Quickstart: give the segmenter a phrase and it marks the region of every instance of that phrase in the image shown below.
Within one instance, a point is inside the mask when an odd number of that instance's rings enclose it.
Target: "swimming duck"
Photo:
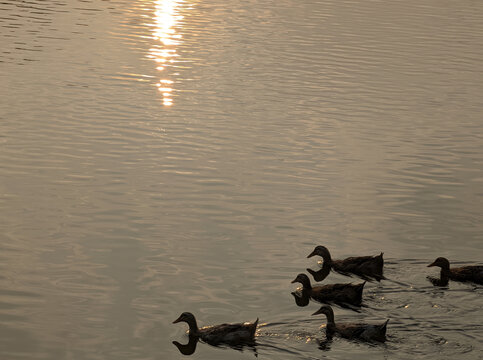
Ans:
[[[229,345],[250,344],[254,343],[254,338],[258,322],[258,317],[254,323],[247,322],[243,323],[228,324],[224,324],[209,326],[198,328],[196,320],[193,314],[189,312],[184,312],[172,323],[185,322],[189,325],[189,330],[188,332],[190,337],[196,337],[211,345],[216,345],[224,343]]]
[[[379,280],[384,279],[383,274],[383,267],[384,263],[382,251],[380,255],[374,256],[351,257],[341,260],[332,260],[330,253],[326,247],[318,245],[307,257],[309,258],[313,256],[318,255],[323,258],[323,262],[322,269],[317,272],[310,271],[315,278],[314,272],[316,274],[318,279],[328,275],[331,269],[343,274],[352,273],[364,277],[372,277],[379,281]]]
[[[307,275],[302,273],[297,275],[297,277],[290,283],[294,283],[298,282],[302,284],[304,293],[305,292],[313,299],[320,302],[325,302],[346,303],[354,305],[361,305],[363,288],[366,282],[358,284],[345,283],[343,284],[331,284],[319,286],[312,286]]]
[[[327,319],[326,336],[330,339],[335,333],[342,337],[350,339],[358,339],[368,341],[375,341],[384,342],[386,339],[386,330],[389,319],[381,324],[346,323],[335,323],[333,310],[329,305],[325,305],[311,315],[325,314]]]
[[[429,277],[430,281],[435,285],[440,286],[447,286],[449,279],[464,282],[469,281],[474,282],[478,284],[483,284],[483,266],[466,266],[455,268],[450,268],[450,264],[447,258],[442,257],[438,257],[434,262],[428,265],[428,267],[437,266],[441,268],[440,275],[439,279]]]

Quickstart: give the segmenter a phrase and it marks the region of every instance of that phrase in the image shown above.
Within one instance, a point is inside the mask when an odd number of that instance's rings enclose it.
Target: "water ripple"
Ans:
[[[482,248],[482,81],[482,6],[473,0],[441,4],[435,0],[402,2],[318,1],[126,1],[31,1],[4,1],[0,6],[0,76],[2,80],[0,110],[0,236],[0,352],[3,358],[29,358],[149,359],[178,356],[170,342],[187,330],[170,324],[183,311],[194,311],[203,324],[261,319],[259,354],[270,358],[405,358],[409,356],[474,358],[480,352],[478,316],[481,287],[451,282],[447,288],[434,288],[425,278],[437,272],[425,266],[437,256],[448,256],[455,264],[474,263]],[[309,249],[323,243],[340,256],[385,252],[387,281],[367,283],[361,310],[335,308],[337,320],[377,322],[390,317],[388,343],[380,347],[337,339],[328,344],[319,328],[324,319],[310,318],[316,303],[297,308],[291,295],[293,276],[314,264],[306,258]],[[199,346],[199,358],[224,359],[227,353],[217,348]],[[330,282],[360,281],[331,273]],[[252,357],[252,353],[229,351],[232,358]]]

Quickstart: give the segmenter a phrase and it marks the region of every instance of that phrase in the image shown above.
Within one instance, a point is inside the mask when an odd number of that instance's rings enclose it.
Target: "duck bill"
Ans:
[[[436,266],[436,263],[434,262],[428,265],[427,266],[427,267],[431,267]]]
[[[312,257],[316,255],[316,251],[315,250],[311,252],[307,257],[308,258]]]
[[[174,324],[182,321],[181,318],[181,316],[179,317],[175,320],[172,322]]]
[[[322,310],[323,309],[320,309],[318,310],[311,315],[316,315],[324,313]]]

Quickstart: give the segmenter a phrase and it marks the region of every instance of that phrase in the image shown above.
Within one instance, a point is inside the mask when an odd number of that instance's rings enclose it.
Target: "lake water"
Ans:
[[[439,271],[425,266],[439,256],[447,256],[453,264],[482,264],[483,244],[483,2],[468,0],[455,1],[253,0],[145,0],[90,1],[82,0],[5,0],[0,5],[0,359],[185,359],[171,341],[187,342],[186,324],[171,324],[184,311],[193,311],[201,325],[260,319],[256,351],[259,359],[435,359],[481,359],[483,326],[482,286],[452,282],[445,288],[433,287],[426,277]],[[319,305],[297,306],[290,293],[297,287],[289,282],[318,260],[305,258],[317,244],[328,246],[335,258],[384,252],[386,281],[366,283],[363,305],[359,312],[334,306],[336,320],[382,322],[389,317],[388,340],[383,346],[337,339],[320,349],[316,340],[326,338],[319,328],[325,321],[322,316],[311,316]],[[254,349],[237,350],[198,344],[192,359],[254,359]],[[332,273],[324,283],[361,280]]]

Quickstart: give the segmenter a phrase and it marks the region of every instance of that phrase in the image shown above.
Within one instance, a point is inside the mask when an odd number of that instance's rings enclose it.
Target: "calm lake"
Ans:
[[[0,5],[0,339],[0,359],[114,359],[269,359],[481,359],[483,348],[483,286],[451,281],[447,287],[434,287],[425,277],[438,275],[439,268],[427,267],[436,257],[445,256],[455,265],[483,264],[483,2],[428,0],[361,1],[353,0],[192,0],[4,0]],[[384,252],[386,281],[366,283],[362,307],[357,311],[333,305],[336,321],[382,322],[389,318],[386,344],[372,344],[336,338],[322,347],[324,316],[311,316],[321,305],[297,306],[291,294],[298,286],[290,283],[297,274],[318,266],[316,258],[306,258],[316,245],[325,245],[336,259]],[[260,320],[256,348],[234,349],[199,343],[192,357],[181,354],[171,341],[188,342],[185,323],[171,324],[184,310],[194,313],[200,325]],[[331,273],[323,283],[362,281],[358,278]]]

